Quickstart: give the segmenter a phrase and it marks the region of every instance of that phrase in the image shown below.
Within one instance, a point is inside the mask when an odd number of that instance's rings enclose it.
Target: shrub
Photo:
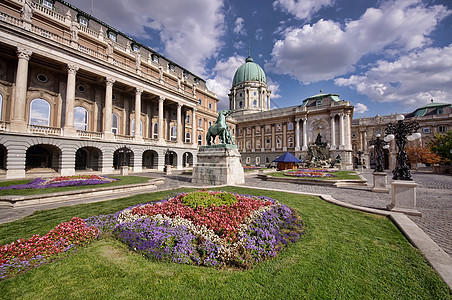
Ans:
[[[221,206],[225,205],[230,206],[238,201],[236,197],[229,193],[210,193],[206,191],[200,191],[196,192],[190,193],[181,198],[182,203],[185,205],[195,209],[201,206],[206,208],[212,205],[217,206]]]

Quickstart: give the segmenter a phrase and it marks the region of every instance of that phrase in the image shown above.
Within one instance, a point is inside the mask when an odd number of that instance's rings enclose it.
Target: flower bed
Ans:
[[[0,278],[4,278],[25,270],[37,267],[61,253],[65,252],[77,245],[82,245],[98,236],[99,230],[95,227],[86,227],[85,223],[82,219],[74,217],[71,221],[60,224],[43,236],[38,235],[34,235],[27,240],[23,239],[18,240],[9,244],[4,245],[0,247]]]
[[[113,214],[94,216],[84,220],[75,217],[69,222],[62,223],[43,236],[35,235],[27,240],[23,239],[0,247],[0,279],[37,267],[76,246],[83,245],[102,234],[111,235],[125,243],[132,249],[148,258],[160,260],[169,260],[180,263],[218,267],[237,267],[246,269],[261,261],[276,256],[286,245],[299,239],[304,231],[304,223],[295,211],[271,198],[218,192],[199,191],[190,193],[183,193],[167,197],[157,202],[131,207]]]
[[[102,232],[107,233],[111,232],[116,238],[124,242],[132,249],[151,259],[168,259],[174,262],[218,267],[233,266],[244,268],[249,268],[261,261],[277,255],[285,245],[298,240],[303,232],[304,223],[294,211],[276,200],[265,197],[258,197],[232,194],[237,201],[228,205],[211,205],[207,207],[201,206],[194,208],[184,205],[184,198],[189,194],[183,193],[173,197],[167,198],[157,203],[141,205],[124,210],[113,215],[98,216],[87,219],[87,223],[98,227]],[[222,194],[217,192],[207,192],[212,195]]]
[[[107,176],[91,175],[77,175],[73,176],[63,176],[47,179],[37,178],[32,180],[26,184],[4,186],[0,187],[0,191],[5,190],[31,189],[53,188],[62,187],[73,186],[92,185],[103,184],[115,181],[119,180],[118,179],[106,177]]]
[[[263,167],[255,166],[243,166],[244,170],[257,170],[262,168]]]
[[[299,169],[301,170],[293,171],[289,171],[284,173],[285,176],[299,177],[312,178],[314,178],[335,177],[336,176],[330,173],[336,172],[334,171],[330,171],[327,169]]]

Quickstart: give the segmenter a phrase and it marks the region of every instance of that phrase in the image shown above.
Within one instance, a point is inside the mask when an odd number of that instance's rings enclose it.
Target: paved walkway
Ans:
[[[409,217],[423,230],[447,253],[452,257],[452,176],[426,173],[413,173],[413,180],[419,184],[417,191],[417,209],[422,212],[423,217]],[[360,206],[379,209],[384,209],[391,201],[391,194],[373,193],[369,189],[372,184],[372,175],[369,169],[361,174],[368,180],[368,187],[356,187],[340,188],[314,185],[290,183],[263,181],[254,175],[247,174],[244,186],[255,188],[265,188],[321,194],[327,194],[340,201]],[[49,209],[61,206],[106,200],[118,198],[118,195],[92,199],[87,199],[65,203],[56,203],[23,208],[9,209],[0,209],[0,224],[18,219],[30,214],[36,210]],[[183,186],[191,185],[190,176],[176,172],[172,175],[165,176],[160,172],[135,174],[155,178],[164,176],[165,180],[164,184],[158,186],[156,190],[173,189]],[[123,197],[135,194],[134,193],[119,195]]]

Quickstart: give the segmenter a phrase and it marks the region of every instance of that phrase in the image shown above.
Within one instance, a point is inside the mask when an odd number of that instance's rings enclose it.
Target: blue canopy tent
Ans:
[[[301,163],[302,163],[302,161],[290,153],[288,152],[286,152],[274,160],[272,161],[278,163],[277,165],[277,169],[279,170],[283,170],[292,169],[296,168],[296,164]]]

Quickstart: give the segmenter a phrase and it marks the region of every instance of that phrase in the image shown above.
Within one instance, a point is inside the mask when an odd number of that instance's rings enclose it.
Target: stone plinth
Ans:
[[[391,183],[392,193],[392,202],[387,207],[388,210],[405,213],[405,214],[417,216],[422,216],[421,212],[416,209],[416,189],[417,185],[415,182],[411,181],[396,180]]]
[[[197,159],[197,164],[193,167],[192,183],[197,184],[219,185],[226,184],[240,184],[244,183],[244,172],[240,161],[241,156],[235,145],[215,145],[211,146],[203,146],[198,150]]]
[[[129,171],[129,166],[121,166],[121,176],[127,176]]]
[[[373,172],[373,186],[371,189],[372,192],[387,193],[389,193],[389,190],[387,186],[387,174],[384,172]]]

